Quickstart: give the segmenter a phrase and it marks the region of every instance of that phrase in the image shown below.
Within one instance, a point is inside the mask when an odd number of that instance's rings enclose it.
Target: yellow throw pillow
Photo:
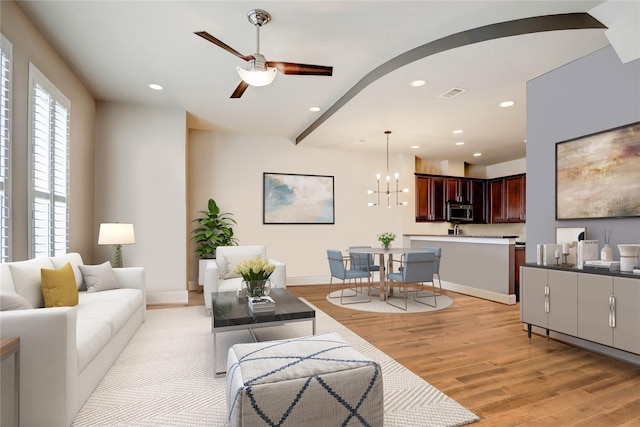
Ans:
[[[76,285],[75,277],[73,269],[70,263],[66,263],[62,268],[55,270],[41,268],[41,279],[43,298],[44,296],[45,307],[53,307],[74,306],[78,304],[78,291]]]

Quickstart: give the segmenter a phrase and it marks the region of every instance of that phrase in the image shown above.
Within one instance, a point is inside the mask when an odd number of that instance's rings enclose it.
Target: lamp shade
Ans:
[[[135,238],[133,224],[119,223],[102,223],[99,230],[98,245],[118,245],[135,244]]]
[[[275,78],[277,70],[276,68],[269,68],[263,71],[258,69],[251,70],[247,70],[243,68],[237,66],[237,71],[242,80],[248,84],[252,86],[265,86],[271,84]]]

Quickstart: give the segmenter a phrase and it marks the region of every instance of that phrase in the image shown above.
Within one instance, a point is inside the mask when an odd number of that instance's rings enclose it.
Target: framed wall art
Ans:
[[[640,122],[562,142],[556,143],[556,220],[634,217],[640,217]]]
[[[270,173],[265,172],[263,178],[263,224],[334,224],[335,220],[334,191],[334,176]]]

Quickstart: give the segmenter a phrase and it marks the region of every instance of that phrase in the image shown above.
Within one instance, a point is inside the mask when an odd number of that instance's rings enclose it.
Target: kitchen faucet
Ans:
[[[454,226],[454,235],[458,235],[460,232],[459,228],[458,228],[460,224],[459,223],[455,223]]]

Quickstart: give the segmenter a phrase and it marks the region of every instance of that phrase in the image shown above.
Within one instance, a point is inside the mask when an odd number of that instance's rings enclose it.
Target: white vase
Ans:
[[[619,244],[618,247],[620,254],[620,270],[623,272],[629,272],[633,271],[633,267],[639,265],[639,259],[640,245],[636,244]]]
[[[601,260],[606,261],[613,261],[613,253],[612,249],[609,244],[604,244],[604,245],[601,251],[600,258]]]

